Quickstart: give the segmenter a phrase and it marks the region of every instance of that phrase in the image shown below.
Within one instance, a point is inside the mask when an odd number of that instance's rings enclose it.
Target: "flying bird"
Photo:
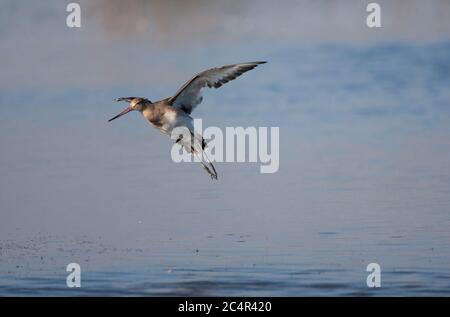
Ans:
[[[195,75],[188,81],[171,97],[163,99],[159,101],[153,102],[146,98],[138,97],[121,97],[116,99],[116,101],[124,101],[129,103],[128,107],[112,118],[108,120],[110,122],[132,111],[139,111],[144,117],[147,120],[160,131],[165,134],[171,136],[174,129],[182,127],[188,129],[191,135],[190,139],[181,135],[175,141],[182,146],[190,153],[196,155],[204,168],[213,179],[217,179],[218,175],[214,166],[207,156],[205,150],[207,143],[202,136],[194,131],[193,120],[191,116],[192,111],[202,102],[203,98],[201,92],[204,87],[213,88],[217,88],[261,64],[267,63],[264,61],[228,65],[209,69]]]

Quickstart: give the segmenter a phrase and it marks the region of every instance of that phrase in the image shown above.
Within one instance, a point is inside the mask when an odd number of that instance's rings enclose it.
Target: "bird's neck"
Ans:
[[[145,103],[142,108],[141,112],[144,117],[148,120],[152,121],[154,114],[154,104],[149,103]]]

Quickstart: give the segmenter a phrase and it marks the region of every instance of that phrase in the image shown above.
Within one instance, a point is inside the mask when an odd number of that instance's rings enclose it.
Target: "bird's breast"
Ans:
[[[159,130],[164,133],[170,134],[174,128],[184,126],[190,129],[193,129],[192,121],[192,117],[186,115],[178,110],[168,106],[169,107],[162,107],[151,109],[151,111],[142,111],[143,116]]]

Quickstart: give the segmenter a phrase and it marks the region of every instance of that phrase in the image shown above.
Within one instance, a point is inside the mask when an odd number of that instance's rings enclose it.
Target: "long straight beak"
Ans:
[[[124,115],[133,110],[133,108],[131,108],[130,106],[126,108],[121,112],[119,114],[108,120],[108,122],[110,122]]]

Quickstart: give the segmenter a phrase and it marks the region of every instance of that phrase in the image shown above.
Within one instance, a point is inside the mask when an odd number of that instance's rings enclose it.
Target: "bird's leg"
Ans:
[[[202,157],[201,156],[200,158],[198,153],[194,153],[194,155],[196,155],[203,167],[207,172],[211,178],[212,179],[218,179],[216,170],[215,169],[212,163],[208,162],[207,160],[206,164],[203,158],[203,154]],[[212,167],[212,171],[208,166],[208,165]]]
[[[191,139],[191,143],[192,142],[190,146],[186,144],[181,144],[189,151],[190,148],[190,153],[196,156],[203,167],[207,172],[212,179],[218,179],[217,174],[217,173],[214,166],[210,161],[207,155],[203,150],[205,148],[206,144],[205,140],[202,137],[202,150],[198,149],[195,148],[195,144],[194,143],[196,139],[194,137]],[[177,139],[175,143],[180,143],[183,139],[183,134],[180,134]]]
[[[214,171],[214,172],[210,170],[210,168],[203,162],[201,162],[202,165],[207,172],[211,178],[212,179],[216,179],[217,181],[217,174],[212,164],[209,164],[213,167]]]

